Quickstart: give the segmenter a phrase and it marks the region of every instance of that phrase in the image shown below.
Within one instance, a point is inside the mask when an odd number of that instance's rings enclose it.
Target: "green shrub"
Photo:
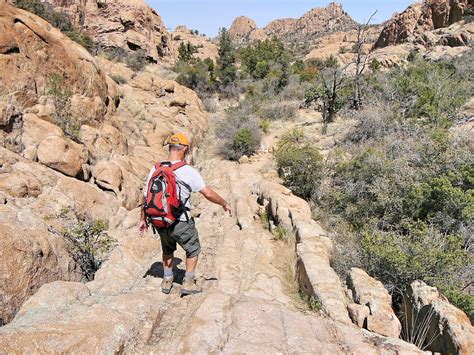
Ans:
[[[178,55],[178,60],[183,62],[188,63],[193,59],[193,54],[197,52],[197,47],[193,45],[188,41],[187,43],[181,42],[179,47],[178,49],[179,57]]]
[[[214,62],[208,58],[203,61],[199,59],[194,60],[192,63],[178,62],[174,69],[175,72],[180,73],[177,79],[177,82],[197,92],[198,95],[203,99],[209,96],[217,90],[218,84],[216,78]]]
[[[240,156],[247,155],[247,156],[253,154],[255,151],[257,146],[256,143],[256,139],[254,136],[252,129],[248,128],[243,128],[238,130],[235,134],[233,138],[232,149],[235,152]]]
[[[48,80],[47,93],[54,103],[55,109],[53,116],[54,118],[55,124],[61,128],[67,136],[76,141],[79,141],[79,131],[82,124],[80,120],[73,117],[71,111],[71,99],[73,94],[69,86],[66,82],[62,75],[56,73],[49,75]]]
[[[382,64],[375,58],[369,63],[369,69],[373,72],[378,72],[381,68]]]
[[[285,134],[280,141],[275,154],[278,168],[279,174],[283,180],[285,186],[291,189],[293,193],[303,198],[311,198],[318,188],[324,173],[324,165],[322,157],[317,148],[309,142],[305,141],[304,136],[300,130],[294,130]]]
[[[127,82],[127,81],[123,76],[119,75],[112,75],[111,77],[116,83],[120,85],[128,83]]]
[[[221,143],[219,151],[229,159],[233,160],[237,160],[243,155],[253,155],[259,147],[261,138],[260,133],[259,121],[252,111],[253,107],[245,102],[238,107],[228,109],[224,118],[218,122],[216,129],[216,134]]]
[[[433,123],[442,127],[449,127],[455,119],[459,108],[465,103],[472,93],[472,85],[469,84],[466,78],[466,73],[458,72],[453,65],[445,63],[432,63],[421,60],[415,60],[410,66],[405,69],[399,69],[392,72],[391,77],[388,95],[395,94],[391,97],[396,100],[397,105],[396,109],[400,111],[404,117],[420,119],[426,119],[428,123]]]
[[[265,134],[269,133],[270,128],[271,124],[270,120],[266,119],[263,119],[261,122],[260,127]]]
[[[66,241],[66,245],[71,256],[79,266],[84,276],[87,281],[92,281],[96,272],[108,257],[117,244],[116,240],[107,234],[108,224],[106,221],[94,219],[88,214],[81,214],[74,209],[69,207],[63,207],[54,217],[55,221],[60,223],[62,227],[60,231],[55,229],[56,223],[50,217],[48,220],[51,224],[49,229],[53,232],[63,237]]]

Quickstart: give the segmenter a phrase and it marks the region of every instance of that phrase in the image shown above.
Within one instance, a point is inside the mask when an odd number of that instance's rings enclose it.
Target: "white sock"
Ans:
[[[173,277],[173,273],[172,268],[170,268],[164,267],[164,277],[168,278]]]

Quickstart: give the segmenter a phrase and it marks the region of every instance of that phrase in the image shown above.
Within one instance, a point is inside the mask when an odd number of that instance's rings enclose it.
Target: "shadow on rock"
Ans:
[[[163,278],[164,274],[163,262],[154,262],[148,270],[143,277],[144,278],[148,276],[151,276],[157,278]],[[185,274],[185,270],[179,269],[178,267],[183,261],[182,259],[178,258],[174,258],[173,268],[174,280],[175,283],[182,284]]]

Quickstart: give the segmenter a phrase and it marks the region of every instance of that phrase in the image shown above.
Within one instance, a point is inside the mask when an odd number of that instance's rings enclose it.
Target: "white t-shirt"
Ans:
[[[191,210],[190,196],[191,192],[199,192],[206,186],[204,181],[200,174],[196,169],[189,165],[186,165],[174,171],[177,181],[179,194],[179,198],[182,202],[186,202],[186,207]],[[146,183],[143,189],[143,194],[146,199],[148,187],[149,182],[155,171],[155,166],[153,166],[148,175],[146,181]],[[184,213],[180,218],[181,221],[186,221],[186,217]],[[172,164],[178,163],[180,161],[171,161]],[[191,190],[190,192],[189,187]]]

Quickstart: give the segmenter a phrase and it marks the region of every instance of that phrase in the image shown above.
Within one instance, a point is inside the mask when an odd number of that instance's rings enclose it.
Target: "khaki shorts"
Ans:
[[[195,222],[191,220],[188,222],[184,221],[180,221],[172,227],[165,229],[157,229],[160,236],[163,254],[172,255],[177,248],[177,243],[185,250],[187,258],[191,258],[199,255],[201,250],[198,232],[195,226]]]

